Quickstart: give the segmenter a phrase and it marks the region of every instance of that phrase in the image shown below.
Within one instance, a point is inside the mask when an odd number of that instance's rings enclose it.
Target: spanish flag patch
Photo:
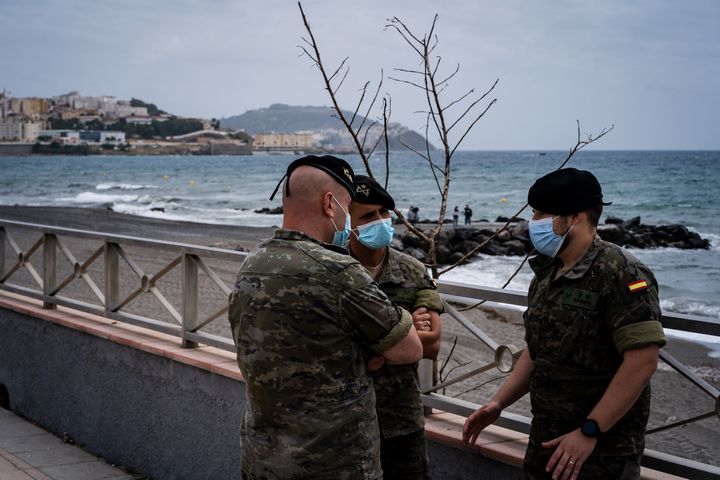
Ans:
[[[644,280],[638,280],[627,285],[628,289],[630,293],[633,293],[647,289],[649,286],[648,282]]]

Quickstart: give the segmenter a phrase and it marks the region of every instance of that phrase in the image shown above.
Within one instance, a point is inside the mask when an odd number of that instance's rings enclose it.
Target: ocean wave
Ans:
[[[150,202],[151,200],[149,196],[145,196],[126,194],[109,194],[90,192],[83,192],[73,197],[66,197],[57,199],[60,202],[86,204],[99,204],[106,205],[118,202]]]
[[[133,184],[117,183],[101,183],[95,186],[95,190],[125,190],[129,191],[136,190],[149,189],[158,188],[154,185]]]
[[[661,299],[660,304],[663,310],[678,313],[701,316],[705,317],[720,318],[720,305],[711,304],[703,301],[690,298],[674,297],[665,299]]]

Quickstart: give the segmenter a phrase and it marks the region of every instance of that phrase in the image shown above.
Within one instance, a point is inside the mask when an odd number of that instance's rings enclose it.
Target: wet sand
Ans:
[[[126,215],[100,209],[0,206],[0,219],[125,235],[224,248],[248,250],[261,240],[272,236],[274,227],[242,227],[162,220]],[[653,398],[649,429],[715,410],[715,401],[662,362],[652,381]],[[667,431],[648,435],[647,444],[649,448],[720,466],[720,418],[711,418]],[[443,315],[443,343],[438,363],[442,379],[449,378],[492,361],[494,353],[449,316]],[[521,310],[480,307],[463,313],[498,343],[524,347],[524,333]],[[720,387],[720,359],[708,356],[709,351],[704,345],[669,337],[667,351],[684,363],[687,367],[716,388]],[[446,394],[482,404],[496,392],[504,377],[498,370],[494,369],[446,389]],[[174,255],[143,248],[128,247],[128,253],[143,271],[149,273],[157,272],[173,259]],[[200,281],[201,294],[200,317],[208,316],[227,300],[223,293],[206,278]],[[132,302],[127,310],[173,323],[172,318],[152,295],[145,294]],[[175,268],[158,283],[158,287],[176,309],[180,308],[180,287],[179,268]],[[98,242],[74,239],[69,236],[60,236],[61,240],[81,262],[98,248]],[[208,259],[207,263],[226,285],[231,286],[239,264]],[[12,227],[7,229],[23,250],[27,250],[39,236],[31,230]],[[62,293],[77,299],[98,303],[92,292],[81,282],[75,281]],[[222,316],[202,329],[206,332],[229,337],[226,318]],[[138,284],[138,278],[126,267],[123,276],[122,293],[129,294]],[[90,275],[102,288],[102,258],[87,270]],[[508,410],[529,416],[529,403],[527,395]],[[32,286],[33,281],[29,274],[21,271],[12,278],[14,282]],[[68,275],[71,267],[58,255],[58,279]],[[5,264],[7,270],[16,260],[16,256],[6,245]],[[42,253],[37,253],[31,258],[35,269],[42,268]],[[455,347],[451,359],[447,359],[454,343]]]

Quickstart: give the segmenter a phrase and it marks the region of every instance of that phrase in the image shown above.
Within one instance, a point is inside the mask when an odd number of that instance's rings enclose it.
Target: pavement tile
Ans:
[[[18,453],[15,455],[27,463],[37,468],[52,466],[56,466],[95,461],[96,457],[75,446],[65,444],[54,449]]]
[[[62,441],[46,432],[41,434],[21,437],[15,437],[4,439],[0,439],[0,448],[4,449],[10,453],[16,454],[18,453],[52,449],[65,445]]]
[[[36,480],[24,472],[20,471],[21,470],[17,470],[13,472],[4,472],[2,475],[2,480]]]
[[[36,435],[46,433],[45,431],[39,428],[26,421],[22,421],[19,417],[15,417],[15,419],[9,419],[0,421],[0,440],[17,437]]]
[[[55,466],[42,468],[41,471],[55,480],[98,480],[110,478],[123,478],[132,479],[132,476],[128,474],[122,477],[122,472],[106,463],[101,461],[80,463],[69,465]]]

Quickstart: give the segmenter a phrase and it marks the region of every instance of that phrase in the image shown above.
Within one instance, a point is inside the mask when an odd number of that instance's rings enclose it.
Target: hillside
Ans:
[[[328,145],[352,147],[351,140],[341,121],[333,116],[335,112],[331,107],[303,106],[293,106],[282,104],[274,104],[269,107],[247,111],[242,114],[220,119],[221,128],[243,129],[252,135],[259,133],[278,132],[289,132],[310,131],[323,134],[322,145]],[[425,140],[422,135],[398,123],[390,123],[389,128],[389,144],[390,150],[406,150],[401,141],[415,149],[425,151]],[[370,133],[381,134],[382,130],[379,125]],[[352,118],[352,112],[345,111],[346,118]],[[378,150],[384,149],[384,142],[380,142]],[[375,141],[371,139],[367,143],[370,147]],[[356,119],[355,124],[360,120]]]

